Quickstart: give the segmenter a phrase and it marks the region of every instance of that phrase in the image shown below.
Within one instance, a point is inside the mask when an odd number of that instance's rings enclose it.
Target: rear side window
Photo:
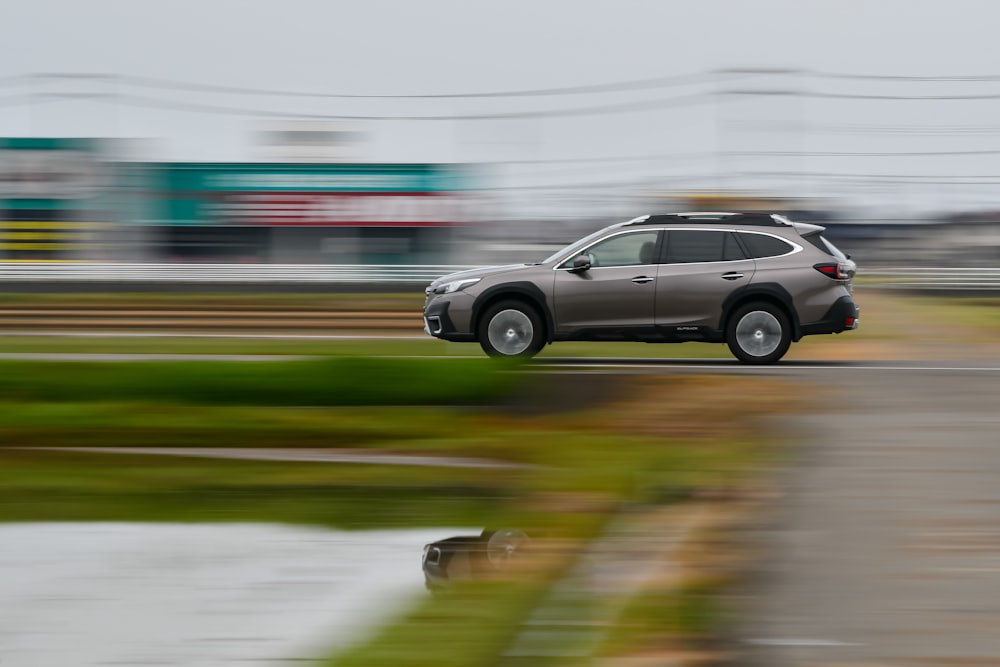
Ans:
[[[724,244],[723,257],[723,261],[731,261],[747,259],[747,255],[739,244],[734,233],[726,231]]]
[[[821,251],[835,257],[839,260],[844,261],[848,259],[846,255],[819,233],[802,237]]]
[[[741,232],[739,235],[741,240],[750,252],[751,257],[756,259],[779,256],[787,254],[793,251],[794,247],[787,242],[772,235]]]

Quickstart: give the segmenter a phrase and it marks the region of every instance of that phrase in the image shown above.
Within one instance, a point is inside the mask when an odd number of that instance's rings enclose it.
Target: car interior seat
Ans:
[[[651,241],[647,241],[641,246],[639,254],[639,263],[644,265],[653,263],[655,250],[655,242]]]

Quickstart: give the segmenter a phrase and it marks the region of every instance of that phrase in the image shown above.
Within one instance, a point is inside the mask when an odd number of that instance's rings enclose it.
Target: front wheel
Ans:
[[[483,313],[477,332],[481,348],[491,357],[533,357],[545,344],[542,319],[534,308],[520,301],[503,301],[491,306]]]
[[[781,359],[790,347],[791,339],[791,326],[788,318],[782,309],[769,303],[759,302],[745,305],[736,310],[729,319],[726,332],[726,342],[736,358],[745,363],[762,364],[774,363]]]

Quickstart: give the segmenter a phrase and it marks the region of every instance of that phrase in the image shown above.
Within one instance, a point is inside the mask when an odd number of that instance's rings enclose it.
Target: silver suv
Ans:
[[[438,278],[426,290],[424,317],[426,333],[448,341],[478,342],[488,355],[530,357],[551,341],[590,340],[662,342],[703,341],[725,343],[741,362],[770,364],[781,359],[792,342],[813,334],[838,333],[858,327],[859,310],[852,297],[855,263],[822,236],[823,227],[791,221],[782,215],[758,213],[679,213],[645,216],[604,228],[566,247],[541,262],[463,271]]]

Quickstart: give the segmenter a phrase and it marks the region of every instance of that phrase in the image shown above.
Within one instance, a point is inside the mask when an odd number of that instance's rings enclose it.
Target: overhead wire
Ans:
[[[317,120],[370,121],[449,121],[472,120],[508,120],[632,113],[675,107],[692,106],[719,102],[712,94],[696,94],[633,102],[615,103],[582,107],[505,112],[440,114],[415,115],[411,114],[331,114],[285,111],[188,102],[180,102],[159,98],[129,94],[101,96],[95,99],[132,106],[166,109],[179,111],[270,118]]]

